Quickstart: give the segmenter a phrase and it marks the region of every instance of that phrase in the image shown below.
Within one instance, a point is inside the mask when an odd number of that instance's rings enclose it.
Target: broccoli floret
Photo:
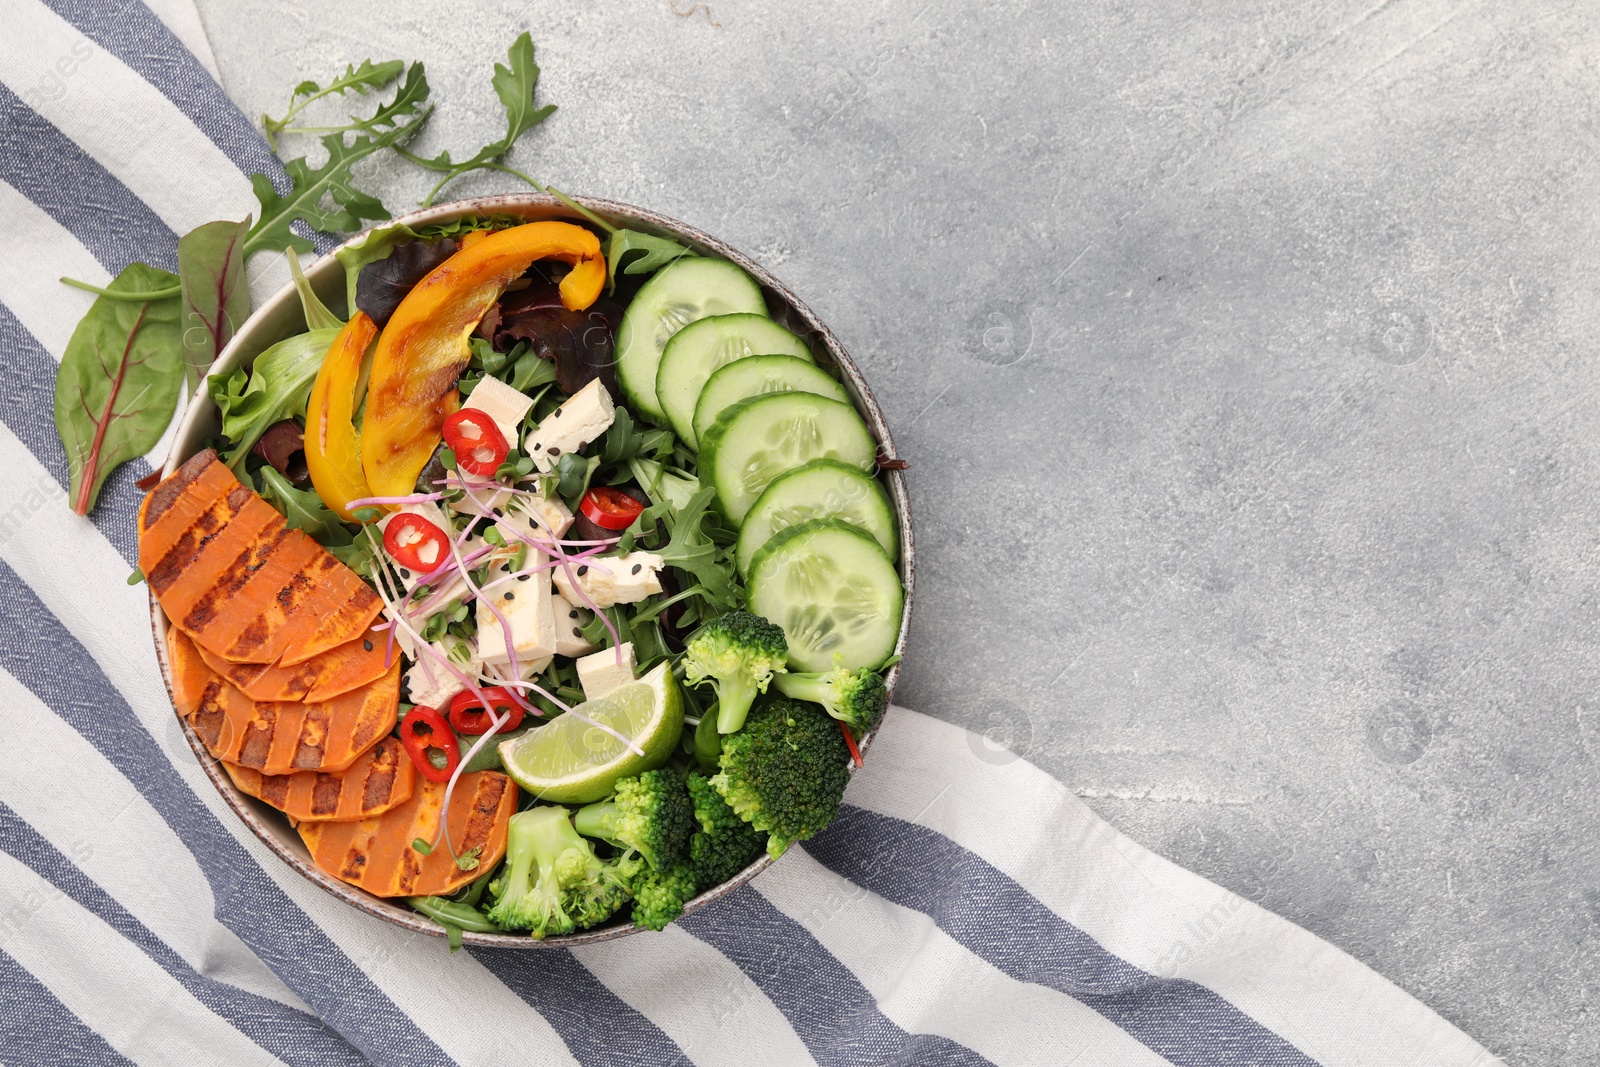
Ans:
[[[565,808],[554,806],[537,806],[512,816],[509,823],[507,862],[501,877],[490,887],[498,897],[487,916],[502,927],[529,929],[535,938],[567,933],[604,921],[630,899],[629,879],[615,864],[598,859],[588,841],[576,832]]]
[[[716,790],[706,776],[691,773],[687,780],[687,789],[693,800],[694,813],[700,829],[690,839],[689,857],[697,890],[704,890],[723,883],[754,861],[765,849],[766,837],[739,817]]]
[[[687,862],[680,862],[662,870],[654,869],[631,853],[631,859],[623,865],[634,873],[631,884],[634,897],[632,919],[639,927],[659,931],[681,916],[685,902],[695,894],[695,881],[692,869]]]
[[[724,738],[719,773],[709,780],[736,813],[755,829],[768,832],[768,854],[779,857],[791,842],[807,839],[826,827],[837,814],[848,777],[848,750],[840,729],[831,717],[814,705],[778,698],[752,711],[742,731]]]
[[[664,870],[684,859],[695,824],[693,805],[681,775],[669,769],[658,769],[618,781],[613,799],[582,807],[573,817],[574,826],[580,834],[603,839],[622,849],[633,849],[640,853],[654,871]]]
[[[691,685],[711,678],[719,699],[718,729],[721,734],[730,734],[740,729],[756,696],[765,692],[772,674],[784,671],[788,651],[786,638],[782,629],[759,616],[743,610],[728,613],[706,624],[687,643],[683,660],[687,679]]]
[[[864,669],[853,672],[837,666],[834,670],[815,673],[788,673],[777,676],[774,683],[786,697],[818,703],[832,716],[860,733],[865,733],[877,725],[887,707],[888,695],[882,675],[875,671]]]

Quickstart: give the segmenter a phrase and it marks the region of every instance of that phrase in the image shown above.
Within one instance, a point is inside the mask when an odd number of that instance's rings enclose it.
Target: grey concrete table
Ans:
[[[864,5],[511,2],[202,0],[227,89],[251,112],[277,108],[292,83],[366,56],[424,58],[441,108],[422,148],[476,149],[500,123],[486,70],[518,30],[533,30],[555,116],[512,160],[560,188],[645,204],[710,230],[760,258],[829,320],[875,384],[911,470],[922,566],[914,640],[900,702],[979,730],[1058,775],[1113,823],[1154,849],[1325,936],[1409,990],[1516,1065],[1600,1062],[1600,1028],[1591,1017],[1600,929],[1595,759],[1600,743],[1600,352],[1600,112],[1600,8],[1540,0],[1099,0],[1033,5],[900,0]],[[417,172],[392,168],[373,178],[393,209],[409,208],[428,184]],[[488,177],[453,187],[460,196],[506,187]]]

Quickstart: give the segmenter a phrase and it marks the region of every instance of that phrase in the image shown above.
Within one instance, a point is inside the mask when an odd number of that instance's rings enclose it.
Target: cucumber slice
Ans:
[[[647,416],[659,424],[665,424],[667,418],[656,397],[656,373],[665,344],[681,327],[705,317],[738,313],[767,315],[764,299],[757,283],[738,267],[725,260],[703,257],[679,258],[655,274],[638,292],[625,311],[616,339],[618,381],[633,411]]]
[[[734,361],[761,354],[780,354],[814,362],[814,357],[802,339],[763,315],[733,314],[704,318],[683,327],[667,341],[658,366],[655,387],[658,401],[679,438],[692,449],[698,447],[693,421],[697,401],[708,378],[719,368]]]
[[[777,533],[812,519],[829,518],[849,523],[872,535],[892,562],[897,554],[898,539],[895,518],[886,493],[875,479],[850,466],[826,459],[812,462],[775,478],[752,506],[741,527],[735,558],[741,575],[746,574],[755,555]]]
[[[899,633],[904,591],[894,566],[875,539],[858,528],[836,520],[822,519],[801,523],[774,536],[756,555],[751,566],[748,586],[750,610],[782,627],[789,643],[789,667],[801,671],[832,670],[837,655],[846,669],[876,668],[892,654]]]
[[[748,397],[780,392],[809,392],[847,403],[851,399],[844,386],[811,362],[784,355],[760,355],[734,361],[713,372],[700,392],[693,419],[694,436],[689,442],[694,446],[727,407]]]
[[[711,427],[701,445],[699,470],[702,483],[715,487],[719,509],[736,526],[740,525],[753,503],[776,477],[816,459],[833,459],[867,472],[875,470],[876,443],[853,406],[810,393],[790,392],[749,398],[728,408]]]

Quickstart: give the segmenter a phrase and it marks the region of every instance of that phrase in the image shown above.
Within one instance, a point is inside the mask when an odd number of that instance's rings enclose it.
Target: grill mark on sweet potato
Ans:
[[[203,632],[227,605],[231,603],[250,579],[267,564],[293,531],[285,526],[276,531],[268,542],[253,541],[237,556],[219,576],[208,592],[202,595],[185,616],[182,625],[192,632]]]
[[[281,810],[286,804],[292,783],[291,777],[286,775],[261,775],[259,799]]]
[[[361,807],[364,812],[373,811],[388,803],[393,794],[398,770],[393,747],[384,742],[380,746],[363,782]]]
[[[150,529],[212,464],[219,460],[215,451],[207,449],[190,458],[171,476],[159,484],[148,496],[141,515],[141,529]]]
[[[277,709],[272,703],[263,703],[255,706],[255,713],[246,727],[236,761],[242,765],[259,769],[266,767],[277,725]]]
[[[219,745],[226,716],[219,703],[222,686],[221,681],[213,681],[206,686],[202,693],[196,709],[190,717],[191,724],[195,731],[207,748],[214,751]]]
[[[158,598],[167,592],[188,567],[192,565],[236,515],[239,509],[232,507],[228,499],[224,499],[199,515],[147,573],[147,581]]]
[[[311,813],[315,815],[327,815],[337,812],[344,787],[344,780],[340,775],[326,772],[317,772],[313,786],[310,807]]]
[[[299,742],[292,760],[292,765],[298,769],[316,768],[322,766],[329,737],[329,709],[324,704],[305,705],[305,717],[300,733]]]
[[[474,793],[470,815],[462,843],[456,847],[463,851],[473,848],[480,848],[487,842],[496,822],[496,814],[508,780],[499,776],[484,776],[479,779]]]

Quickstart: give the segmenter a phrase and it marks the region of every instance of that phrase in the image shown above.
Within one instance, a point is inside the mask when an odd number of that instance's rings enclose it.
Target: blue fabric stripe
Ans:
[[[266,174],[282,192],[288,186],[284,169],[250,119],[229,99],[207,70],[160,19],[140,0],[43,0],[53,10],[105,51],[115,56],[165,96],[247,175],[257,172]]]
[[[277,886],[182,780],[173,764],[83,646],[55,618],[14,570],[0,561],[0,664],[83,736],[136,785],[194,855],[212,885],[217,919],[227,926],[327,1022],[364,1053],[386,1064],[436,1065],[449,1059]]]
[[[1179,1067],[1315,1067],[1317,1062],[1210,990],[1189,980],[1158,978],[1120,959],[1056,914],[1000,870],[934,830],[847,804],[831,827],[804,845],[806,851],[833,872],[898,904],[927,914],[952,938],[1011,977],[1049,987],[1076,998]]]
[[[22,862],[144,951],[203,1004],[272,1055],[291,1064],[368,1064],[368,1060],[315,1018],[286,1005],[198,974],[188,963],[36,831],[9,806],[0,801],[0,849]]]
[[[0,305],[0,422],[4,423],[55,479],[64,497],[71,486],[66,456],[53,421],[54,383],[57,367],[53,358],[4,305]],[[145,494],[133,483],[151,472],[150,465],[141,457],[122,465],[107,478],[90,518],[131,568],[137,565],[136,509]],[[27,536],[27,523],[39,509],[31,495],[42,487],[17,486],[13,475],[11,500],[0,511],[0,543],[17,536]]]
[[[65,134],[23,102],[10,88],[0,83],[0,180],[6,181],[67,229],[114,275],[130,262],[141,261],[176,272],[176,235],[159,216]]]
[[[747,885],[712,905],[678,920],[689,933],[719,950],[743,971],[786,1016],[818,1064],[922,1067],[929,1064],[982,1066],[991,1062],[965,1046],[938,1035],[909,1034],[883,1014],[863,984],[808,931]]]
[[[105,1067],[109,1065],[131,1063],[64,1006],[48,989],[10,955],[0,951],[0,1017],[0,1051],[9,1067]]]
[[[576,1060],[585,1067],[692,1067],[692,1063],[675,1042],[650,1020],[622,1000],[565,949],[518,951],[472,948],[472,955],[544,1018],[558,1034]]]

